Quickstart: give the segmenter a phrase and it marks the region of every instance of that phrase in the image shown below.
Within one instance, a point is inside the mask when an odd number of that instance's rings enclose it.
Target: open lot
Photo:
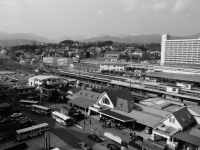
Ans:
[[[28,82],[28,78],[32,77],[33,75],[34,77],[34,74],[26,72],[27,73],[17,70],[13,71],[0,71],[0,79],[1,85],[10,85],[12,83],[26,84]]]

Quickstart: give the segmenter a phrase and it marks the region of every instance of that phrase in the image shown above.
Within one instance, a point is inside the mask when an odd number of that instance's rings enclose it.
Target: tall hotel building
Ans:
[[[161,65],[168,65],[172,64],[177,65],[179,64],[191,66],[192,65],[200,65],[200,38],[198,39],[188,39],[170,40],[170,36],[165,34],[163,36],[162,34],[161,52],[161,62],[160,60]]]

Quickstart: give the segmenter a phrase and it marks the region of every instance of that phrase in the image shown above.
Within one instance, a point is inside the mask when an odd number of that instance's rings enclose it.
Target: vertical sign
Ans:
[[[44,150],[50,150],[50,134],[47,130],[47,132],[45,132],[44,137]]]

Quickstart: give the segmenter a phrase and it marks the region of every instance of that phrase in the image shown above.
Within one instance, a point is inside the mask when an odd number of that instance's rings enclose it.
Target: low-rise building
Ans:
[[[126,69],[126,65],[120,64],[114,63],[116,64],[110,63],[106,64],[104,63],[102,64],[100,64],[100,71],[107,70],[108,70],[112,71],[110,70],[115,71],[125,71]]]
[[[44,83],[51,85],[58,86],[59,86],[59,85],[64,83],[63,78],[55,76],[43,75],[37,75],[39,76],[35,76],[28,79],[28,84],[31,86],[39,87],[38,86],[43,84]]]

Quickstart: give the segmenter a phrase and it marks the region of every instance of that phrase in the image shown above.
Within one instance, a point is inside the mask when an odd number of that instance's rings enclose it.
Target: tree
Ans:
[[[56,90],[52,91],[52,96],[50,97],[50,101],[58,102],[59,98],[59,94],[57,90],[55,89]]]
[[[9,97],[8,98],[12,104],[19,102],[18,101],[19,96],[17,92],[17,89],[13,88],[9,89],[8,91],[9,95],[8,93]]]
[[[87,51],[85,54],[85,58],[89,58],[90,56],[90,52]]]

